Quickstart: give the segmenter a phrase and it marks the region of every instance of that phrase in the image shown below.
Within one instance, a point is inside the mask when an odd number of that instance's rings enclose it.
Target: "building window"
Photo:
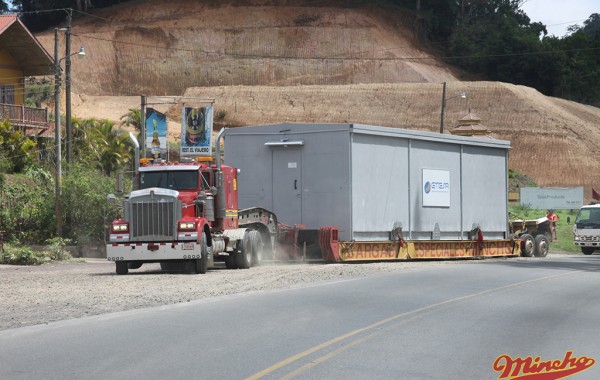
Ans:
[[[12,85],[0,85],[0,103],[9,104],[14,104],[14,86]]]

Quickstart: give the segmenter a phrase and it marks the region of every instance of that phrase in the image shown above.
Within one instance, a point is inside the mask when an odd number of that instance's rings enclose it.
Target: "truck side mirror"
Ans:
[[[113,194],[108,194],[107,197],[107,201],[110,203],[116,203],[117,199],[115,195]]]

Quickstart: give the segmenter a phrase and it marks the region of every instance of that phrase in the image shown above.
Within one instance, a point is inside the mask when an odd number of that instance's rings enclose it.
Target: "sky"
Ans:
[[[532,22],[541,22],[546,25],[548,34],[560,37],[564,36],[567,32],[567,28],[571,25],[577,24],[583,27],[583,21],[587,20],[592,13],[600,13],[600,0],[528,0],[520,7],[528,16]]]

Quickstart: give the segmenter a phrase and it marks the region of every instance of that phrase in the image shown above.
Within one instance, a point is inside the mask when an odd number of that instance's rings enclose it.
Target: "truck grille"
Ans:
[[[126,219],[130,224],[130,235],[131,241],[155,241],[176,240],[177,236],[176,223],[181,217],[181,203],[175,194],[157,194],[158,192],[145,192],[134,196],[130,196],[126,210]]]

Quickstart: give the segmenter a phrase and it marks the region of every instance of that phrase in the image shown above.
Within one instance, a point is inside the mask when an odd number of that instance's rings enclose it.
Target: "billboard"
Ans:
[[[213,107],[211,106],[197,108],[189,107],[184,107],[182,114],[181,149],[180,156],[195,156],[212,157],[212,145],[213,115]]]
[[[162,155],[165,156],[167,149],[167,130],[166,115],[152,108],[147,108],[146,113],[145,136],[146,136],[145,147],[151,151],[154,158],[158,158]]]
[[[584,193],[583,187],[567,188],[549,188],[525,187],[520,189],[520,205],[535,209],[578,209],[583,205]]]
[[[450,172],[446,170],[422,169],[422,198],[424,207],[450,207]]]

